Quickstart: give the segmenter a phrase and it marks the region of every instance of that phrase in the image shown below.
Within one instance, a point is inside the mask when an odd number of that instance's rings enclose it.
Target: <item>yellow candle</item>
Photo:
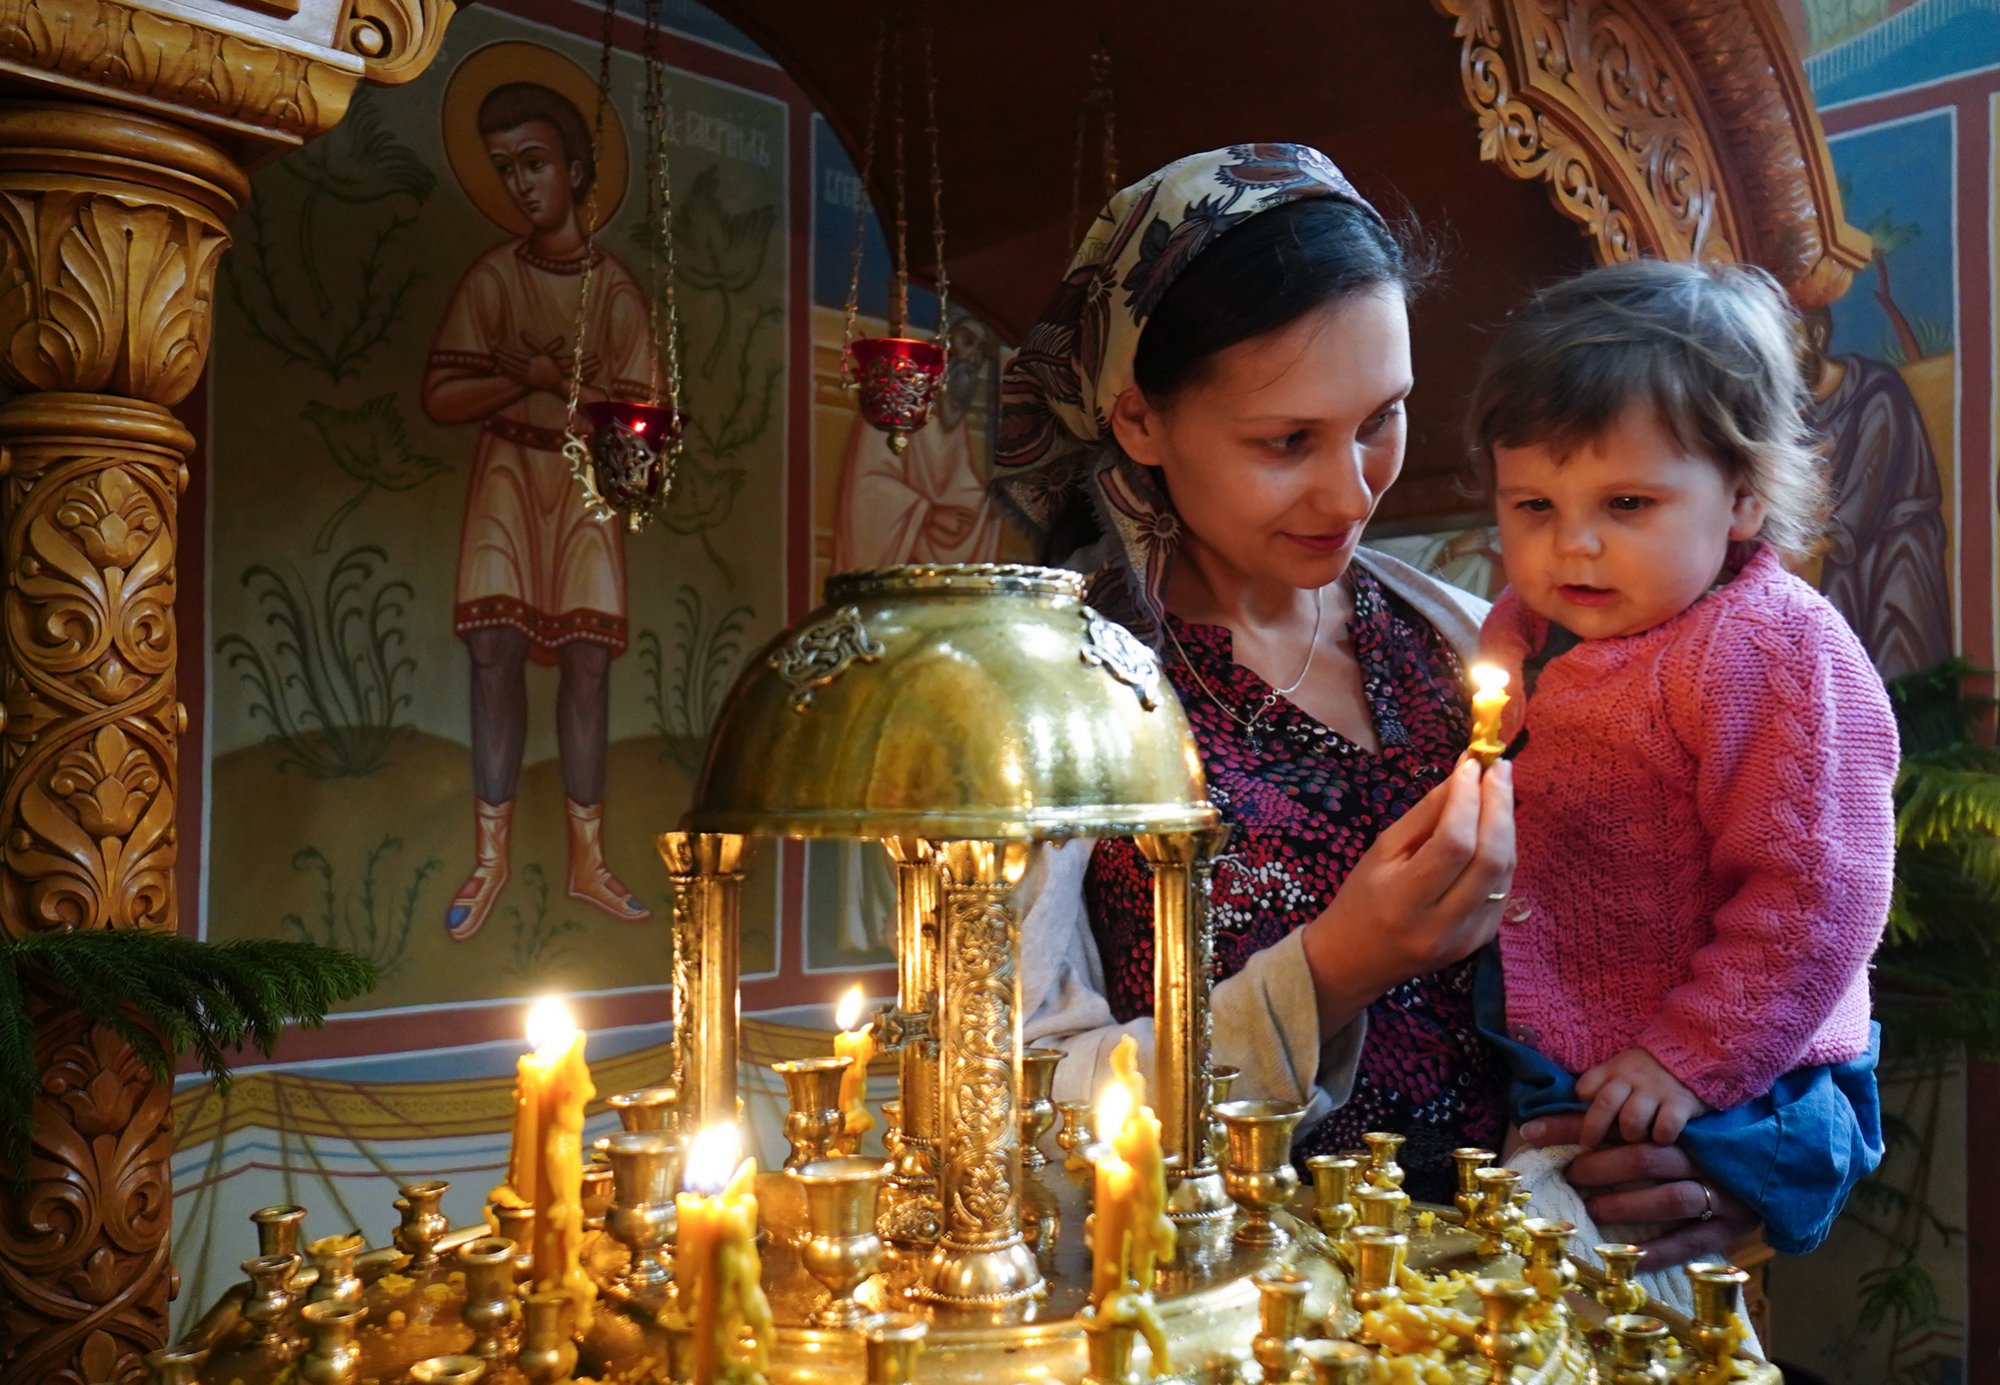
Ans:
[[[568,1293],[575,1304],[578,1327],[588,1327],[596,1290],[580,1264],[583,1223],[581,1187],[583,1109],[595,1094],[584,1056],[586,1039],[559,998],[545,997],[531,1009],[527,1026],[534,1052],[520,1059],[521,1091],[535,1099],[527,1158],[521,1156],[522,1123],[517,1110],[515,1165],[510,1165],[510,1183],[517,1172],[528,1180],[529,1188],[515,1186],[514,1191],[529,1198],[536,1209],[532,1248],[532,1291],[558,1290]]]
[[[1506,670],[1491,664],[1479,663],[1470,667],[1469,674],[1474,686],[1472,705],[1473,724],[1470,752],[1489,768],[1506,748],[1501,738],[1501,720],[1508,702],[1509,675]]]
[[[862,988],[856,984],[845,993],[837,1010],[836,1021],[841,1031],[835,1035],[834,1056],[850,1058],[850,1066],[842,1076],[841,1102],[844,1113],[845,1147],[851,1151],[857,1147],[860,1137],[873,1127],[874,1121],[866,1106],[867,1067],[876,1053],[871,1024],[860,1024],[865,1001]]]
[[[768,1368],[768,1343],[773,1327],[769,1306],[761,1287],[761,1264],[755,1241],[758,1218],[754,1159],[737,1160],[740,1138],[734,1125],[708,1127],[696,1136],[689,1150],[684,1188],[676,1197],[678,1226],[675,1256],[676,1305],[690,1333],[690,1385],[711,1385],[718,1380],[760,1375]],[[745,1361],[739,1348],[746,1331],[751,1339],[751,1353]]]
[[[1092,1300],[1102,1308],[1109,1296],[1127,1286],[1142,1292],[1150,1289],[1157,1263],[1174,1258],[1176,1232],[1166,1213],[1166,1184],[1160,1120],[1143,1102],[1145,1083],[1137,1068],[1137,1042],[1128,1034],[1115,1047],[1111,1061],[1113,1077],[1101,1095],[1097,1116],[1099,1140],[1094,1210]]]

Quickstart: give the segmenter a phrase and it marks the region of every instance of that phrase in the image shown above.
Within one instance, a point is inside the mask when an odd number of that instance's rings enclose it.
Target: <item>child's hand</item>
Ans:
[[[1710,1109],[1644,1049],[1632,1048],[1581,1075],[1576,1082],[1577,1097],[1590,1103],[1582,1125],[1582,1147],[1592,1150],[1602,1144],[1615,1127],[1627,1143],[1652,1142],[1659,1145],[1675,1144],[1688,1121]]]

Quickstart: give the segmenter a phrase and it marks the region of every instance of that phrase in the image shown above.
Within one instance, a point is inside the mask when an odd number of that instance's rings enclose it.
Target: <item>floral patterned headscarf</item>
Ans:
[[[1159,640],[1166,561],[1180,524],[1153,470],[1127,459],[1111,434],[1110,413],[1119,395],[1133,384],[1137,344],[1145,324],[1179,274],[1219,236],[1252,215],[1308,197],[1336,196],[1379,216],[1324,153],[1300,144],[1242,144],[1182,158],[1116,194],[1098,216],[1072,260],[1054,301],[1027,334],[1004,379],[993,491],[1037,539],[1045,538],[1070,506],[1088,502],[1106,539],[1087,561],[1096,569],[1090,599],[1150,642]]]

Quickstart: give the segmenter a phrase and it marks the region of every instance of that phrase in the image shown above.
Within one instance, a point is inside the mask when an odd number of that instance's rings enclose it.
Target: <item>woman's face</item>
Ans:
[[[1323,586],[1342,575],[1370,515],[1401,469],[1406,439],[1404,401],[1413,386],[1407,312],[1399,292],[1384,287],[1333,302],[1266,336],[1239,343],[1213,357],[1201,378],[1160,409],[1148,403],[1137,388],[1128,389],[1114,405],[1113,429],[1125,452],[1140,464],[1159,467],[1197,563],[1221,563],[1241,580],[1310,590]]]
[[[493,132],[485,137],[486,148],[512,201],[536,231],[548,232],[561,229],[573,214],[575,203],[575,185],[582,177],[582,165],[566,159],[560,134],[550,121],[531,119],[512,129]]]

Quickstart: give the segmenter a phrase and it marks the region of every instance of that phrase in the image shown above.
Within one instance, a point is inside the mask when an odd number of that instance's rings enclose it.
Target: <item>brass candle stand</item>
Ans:
[[[1569,1260],[1567,1226],[1523,1220],[1518,1177],[1484,1151],[1459,1151],[1457,1211],[1417,1217],[1403,1189],[1397,1132],[1371,1133],[1366,1151],[1310,1160],[1313,1190],[1301,1195],[1291,1137],[1303,1114],[1211,1062],[1209,875],[1223,834],[1181,709],[1155,658],[1122,628],[1087,608],[1075,574],[1017,566],[888,569],[829,580],[826,603],[753,657],[720,712],[687,822],[658,839],[674,887],[674,1033],[671,1085],[611,1097],[623,1129],[601,1142],[582,1268],[597,1289],[587,1324],[566,1298],[530,1297],[518,1279],[536,1208],[496,1207],[487,1225],[445,1230],[434,1216],[433,1186],[403,1187],[397,1250],[360,1255],[350,1237],[314,1240],[303,1271],[294,1258],[258,1271],[256,1287],[236,1286],[152,1369],[168,1385],[272,1385],[286,1371],[312,1383],[616,1380],[620,1385],[685,1385],[694,1360],[675,1302],[673,1197],[684,1140],[739,1116],[739,948],[744,873],[761,838],[864,839],[883,843],[896,887],[897,996],[871,1023],[877,1050],[895,1055],[899,1106],[887,1160],[827,1158],[840,1060],[779,1063],[793,1113],[790,1168],[760,1173],[759,1266],[774,1325],[761,1339],[768,1385],[1132,1385],[1170,1369],[1175,1381],[1376,1380],[1383,1356],[1418,1356],[1416,1379],[1581,1385],[1587,1381],[1720,1380],[1779,1385],[1769,1365],[1738,1360],[1740,1277],[1726,1267],[1699,1267],[1694,1322],[1649,1303],[1632,1278],[1637,1255],[1606,1254],[1604,1273]],[[1050,1107],[1054,1059],[1029,1053],[1022,1038],[1020,919],[1014,894],[1041,845],[1074,837],[1133,837],[1155,872],[1154,1058],[1144,1098],[1159,1120],[1177,1254],[1092,1306],[1087,1106]],[[256,1218],[258,1249],[269,1256],[299,1256],[303,1213],[265,1208]],[[1031,1157],[1059,1114],[1064,1160]]]
[[[785,1083],[789,1105],[783,1128],[791,1149],[784,1166],[790,1170],[825,1159],[833,1153],[833,1141],[844,1131],[844,1113],[841,1101],[842,1080],[852,1064],[848,1057],[822,1057],[778,1062],[771,1065]]]

